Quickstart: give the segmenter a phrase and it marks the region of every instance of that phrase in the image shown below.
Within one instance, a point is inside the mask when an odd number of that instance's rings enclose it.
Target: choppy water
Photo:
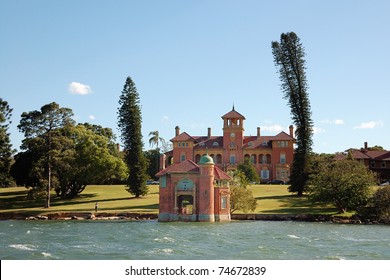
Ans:
[[[390,260],[390,226],[345,225],[322,223],[251,221],[245,221],[225,223],[161,223],[154,221],[139,221],[135,222],[125,221],[0,221],[0,259],[67,259],[170,259],[259,259],[280,260],[297,259],[295,260],[359,259],[368,260],[379,259]]]

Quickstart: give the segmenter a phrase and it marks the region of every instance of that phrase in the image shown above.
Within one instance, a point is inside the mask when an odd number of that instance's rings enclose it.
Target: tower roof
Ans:
[[[232,110],[224,115],[223,114],[222,119],[229,118],[240,118],[245,120],[245,117],[241,114],[235,110],[234,105],[232,109]]]
[[[214,161],[212,157],[207,154],[203,156],[200,159],[199,164],[214,164]]]

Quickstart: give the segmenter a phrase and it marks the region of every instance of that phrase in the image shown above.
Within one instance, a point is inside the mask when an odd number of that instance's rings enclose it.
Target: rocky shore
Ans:
[[[34,215],[21,213],[0,213],[0,220],[127,220],[131,221],[148,220],[157,220],[159,214],[147,213],[138,213],[126,212],[112,213],[100,212],[96,213],[90,212],[58,212],[60,213],[55,213]],[[232,214],[230,219],[234,220],[270,221],[292,221],[315,222],[326,222],[344,224],[383,224],[382,222],[373,220],[363,220],[356,217],[346,218],[346,217],[330,215],[304,214]]]

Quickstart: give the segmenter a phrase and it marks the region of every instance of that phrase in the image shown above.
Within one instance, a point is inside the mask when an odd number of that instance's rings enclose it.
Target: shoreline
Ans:
[[[57,212],[59,213],[39,214],[35,215],[31,214],[17,213],[0,213],[0,220],[53,220],[57,221],[80,220],[89,220],[94,221],[111,220],[135,221],[154,220],[158,220],[158,213],[152,213],[121,212],[115,213],[100,212],[96,213],[92,212]],[[348,224],[383,225],[388,223],[372,220],[364,220],[354,217],[347,218],[342,216],[318,214],[256,214],[231,214],[231,220],[234,221],[240,220],[257,221],[287,221],[310,222],[325,222],[341,224]]]

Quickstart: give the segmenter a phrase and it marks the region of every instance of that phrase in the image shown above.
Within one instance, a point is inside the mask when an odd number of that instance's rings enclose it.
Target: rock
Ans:
[[[48,220],[49,219],[48,216],[40,215],[39,215],[35,217],[39,220]]]
[[[91,214],[86,218],[92,220],[96,220],[96,216],[93,214]]]

